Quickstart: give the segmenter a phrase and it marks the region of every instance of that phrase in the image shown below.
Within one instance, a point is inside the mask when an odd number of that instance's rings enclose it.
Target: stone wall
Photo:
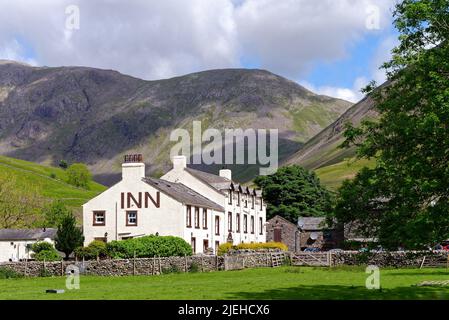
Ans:
[[[375,265],[381,267],[419,267],[423,264],[425,266],[448,266],[448,252],[440,251],[407,251],[385,252],[367,252],[363,253],[355,251],[344,251],[340,252],[332,253],[332,263],[334,266],[343,265]]]
[[[271,255],[277,255],[288,256],[288,253],[270,252],[249,252],[222,256],[208,256],[200,255],[185,257],[164,257],[158,258],[124,259],[77,262],[72,261],[50,262],[45,263],[36,261],[22,262],[15,262],[1,263],[0,267],[5,267],[10,268],[23,275],[28,276],[65,276],[68,265],[75,265],[80,269],[80,273],[87,275],[110,276],[151,275],[157,275],[162,273],[179,272],[206,272],[224,270],[232,270],[246,268],[266,267],[271,266]]]

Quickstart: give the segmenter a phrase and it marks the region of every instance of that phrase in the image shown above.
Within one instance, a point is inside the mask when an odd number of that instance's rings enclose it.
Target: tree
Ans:
[[[449,42],[449,0],[405,0],[396,5],[394,14],[396,27],[400,33],[400,43],[393,51],[393,58],[382,66],[387,72],[389,83],[376,89],[374,82],[365,90],[374,100],[381,117],[376,121],[364,121],[358,129],[349,125],[345,133],[346,139],[345,145],[356,145],[359,157],[376,157],[376,168],[363,170],[354,181],[345,183],[341,189],[335,215],[341,222],[358,221],[359,227],[364,233],[376,236],[384,247],[393,248],[403,245],[409,248],[420,249],[449,238]]]
[[[63,160],[60,160],[59,165],[59,167],[63,169],[67,169],[68,168],[68,164],[67,161]]]
[[[53,201],[53,202],[47,205],[43,208],[42,212],[44,219],[43,226],[46,227],[56,227],[61,223],[63,218],[69,214],[70,214],[70,210],[60,201]]]
[[[0,228],[15,228],[32,227],[36,225],[39,220],[40,212],[46,201],[39,193],[35,187],[29,186],[26,188],[22,188],[14,175],[6,174],[0,176]]]
[[[332,195],[328,190],[321,186],[320,182],[316,174],[296,165],[280,168],[275,174],[267,176],[260,176],[255,179],[255,184],[259,187],[263,189],[263,196],[267,203],[267,218],[272,218],[277,214],[296,224],[298,216],[325,216],[332,207]]]
[[[82,246],[84,241],[84,237],[81,229],[76,226],[76,220],[72,213],[70,213],[63,218],[59,226],[55,239],[55,245],[56,249],[64,253],[67,259],[74,250],[78,247]]]
[[[88,189],[92,176],[88,169],[86,165],[81,163],[77,163],[73,164],[67,169],[68,183],[77,187]]]

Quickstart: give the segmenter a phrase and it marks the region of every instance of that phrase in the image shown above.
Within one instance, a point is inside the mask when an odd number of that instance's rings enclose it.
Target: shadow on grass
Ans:
[[[258,292],[239,292],[229,293],[227,298],[232,299],[267,300],[273,299],[278,300],[358,300],[434,300],[449,299],[449,288],[445,287],[418,287],[414,286],[406,287],[400,287],[392,289],[369,290],[364,287],[332,285],[316,285],[314,286],[303,286],[275,289],[271,289]]]

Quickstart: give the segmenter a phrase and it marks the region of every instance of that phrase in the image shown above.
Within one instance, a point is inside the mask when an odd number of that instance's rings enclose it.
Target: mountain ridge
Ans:
[[[156,80],[143,80],[114,71],[85,67],[37,67],[16,63],[2,62],[0,66],[0,154],[48,165],[58,163],[62,158],[71,162],[84,162],[88,164],[98,181],[108,184],[115,182],[119,177],[122,154],[133,152],[143,153],[148,163],[148,174],[166,171],[170,166],[168,154],[172,142],[168,140],[169,132],[175,128],[189,128],[193,120],[203,120],[204,127],[229,128],[279,129],[280,142],[284,158],[294,153],[308,140],[335,120],[353,104],[346,101],[316,94],[292,81],[262,69],[219,69],[202,71],[168,79]],[[246,172],[246,179],[252,178]]]

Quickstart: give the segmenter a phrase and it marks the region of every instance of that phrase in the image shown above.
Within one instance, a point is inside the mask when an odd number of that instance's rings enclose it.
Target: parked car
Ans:
[[[308,248],[304,249],[304,252],[318,252],[322,251],[318,248]]]

